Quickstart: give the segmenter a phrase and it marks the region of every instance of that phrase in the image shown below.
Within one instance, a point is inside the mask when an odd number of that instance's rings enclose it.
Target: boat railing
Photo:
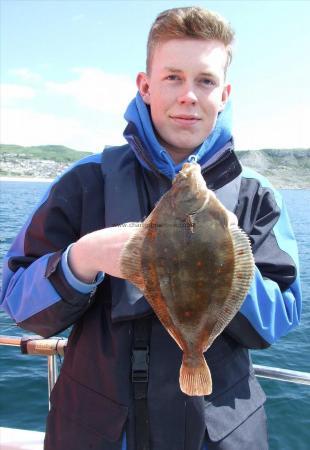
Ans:
[[[0,345],[18,347],[20,347],[22,353],[32,355],[46,356],[48,363],[48,398],[55,384],[58,376],[58,368],[57,357],[61,357],[64,356],[67,343],[67,339],[60,337],[54,337],[46,339],[39,336],[25,336],[21,337],[0,335]],[[310,385],[310,373],[306,372],[253,364],[254,370],[257,377],[306,385]]]
[[[67,338],[55,337],[46,339],[39,336],[25,336],[21,337],[0,335],[0,345],[6,346],[19,347],[22,354],[45,356],[47,357],[48,399],[56,382],[59,372],[58,368],[57,357],[64,356],[65,348],[67,344]]]

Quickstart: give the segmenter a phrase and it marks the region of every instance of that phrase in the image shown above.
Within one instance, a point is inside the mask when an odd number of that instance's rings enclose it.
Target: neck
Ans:
[[[169,154],[175,164],[179,164],[180,163],[186,159],[193,153],[194,149],[183,149],[177,148],[173,146],[162,140],[160,136],[156,133],[157,138],[159,142],[165,149]]]
[[[192,150],[179,150],[179,149],[176,151],[166,146],[166,149],[175,164],[179,164],[180,163],[186,159],[192,154]]]

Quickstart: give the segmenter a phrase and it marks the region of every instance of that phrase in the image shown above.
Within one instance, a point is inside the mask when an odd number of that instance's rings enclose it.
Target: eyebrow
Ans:
[[[184,72],[182,70],[167,66],[163,68],[165,69],[164,70],[176,73],[179,73]]]
[[[164,66],[164,70],[174,73],[182,73],[184,72],[180,69],[177,69],[173,67],[166,66],[165,68]],[[217,75],[211,72],[202,72],[198,74],[201,76],[206,76],[210,77],[210,76],[214,78],[218,78]]]

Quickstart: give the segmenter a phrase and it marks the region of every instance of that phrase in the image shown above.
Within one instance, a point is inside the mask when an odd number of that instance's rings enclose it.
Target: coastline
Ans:
[[[54,181],[54,178],[33,177],[28,177],[10,176],[0,176],[0,182],[5,181],[10,181],[14,182],[18,181],[25,182],[43,182],[50,183]]]

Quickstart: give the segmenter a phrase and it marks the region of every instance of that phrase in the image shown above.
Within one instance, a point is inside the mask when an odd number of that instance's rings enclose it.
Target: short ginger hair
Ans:
[[[225,73],[232,60],[232,45],[234,38],[234,31],[229,23],[217,13],[198,7],[182,7],[178,8],[174,8],[161,12],[157,17],[150,30],[147,43],[147,56],[146,67],[147,73],[150,73],[152,59],[155,48],[160,44],[173,39],[186,39],[190,38],[204,40],[216,40],[224,44],[227,50],[227,61],[225,67]]]

